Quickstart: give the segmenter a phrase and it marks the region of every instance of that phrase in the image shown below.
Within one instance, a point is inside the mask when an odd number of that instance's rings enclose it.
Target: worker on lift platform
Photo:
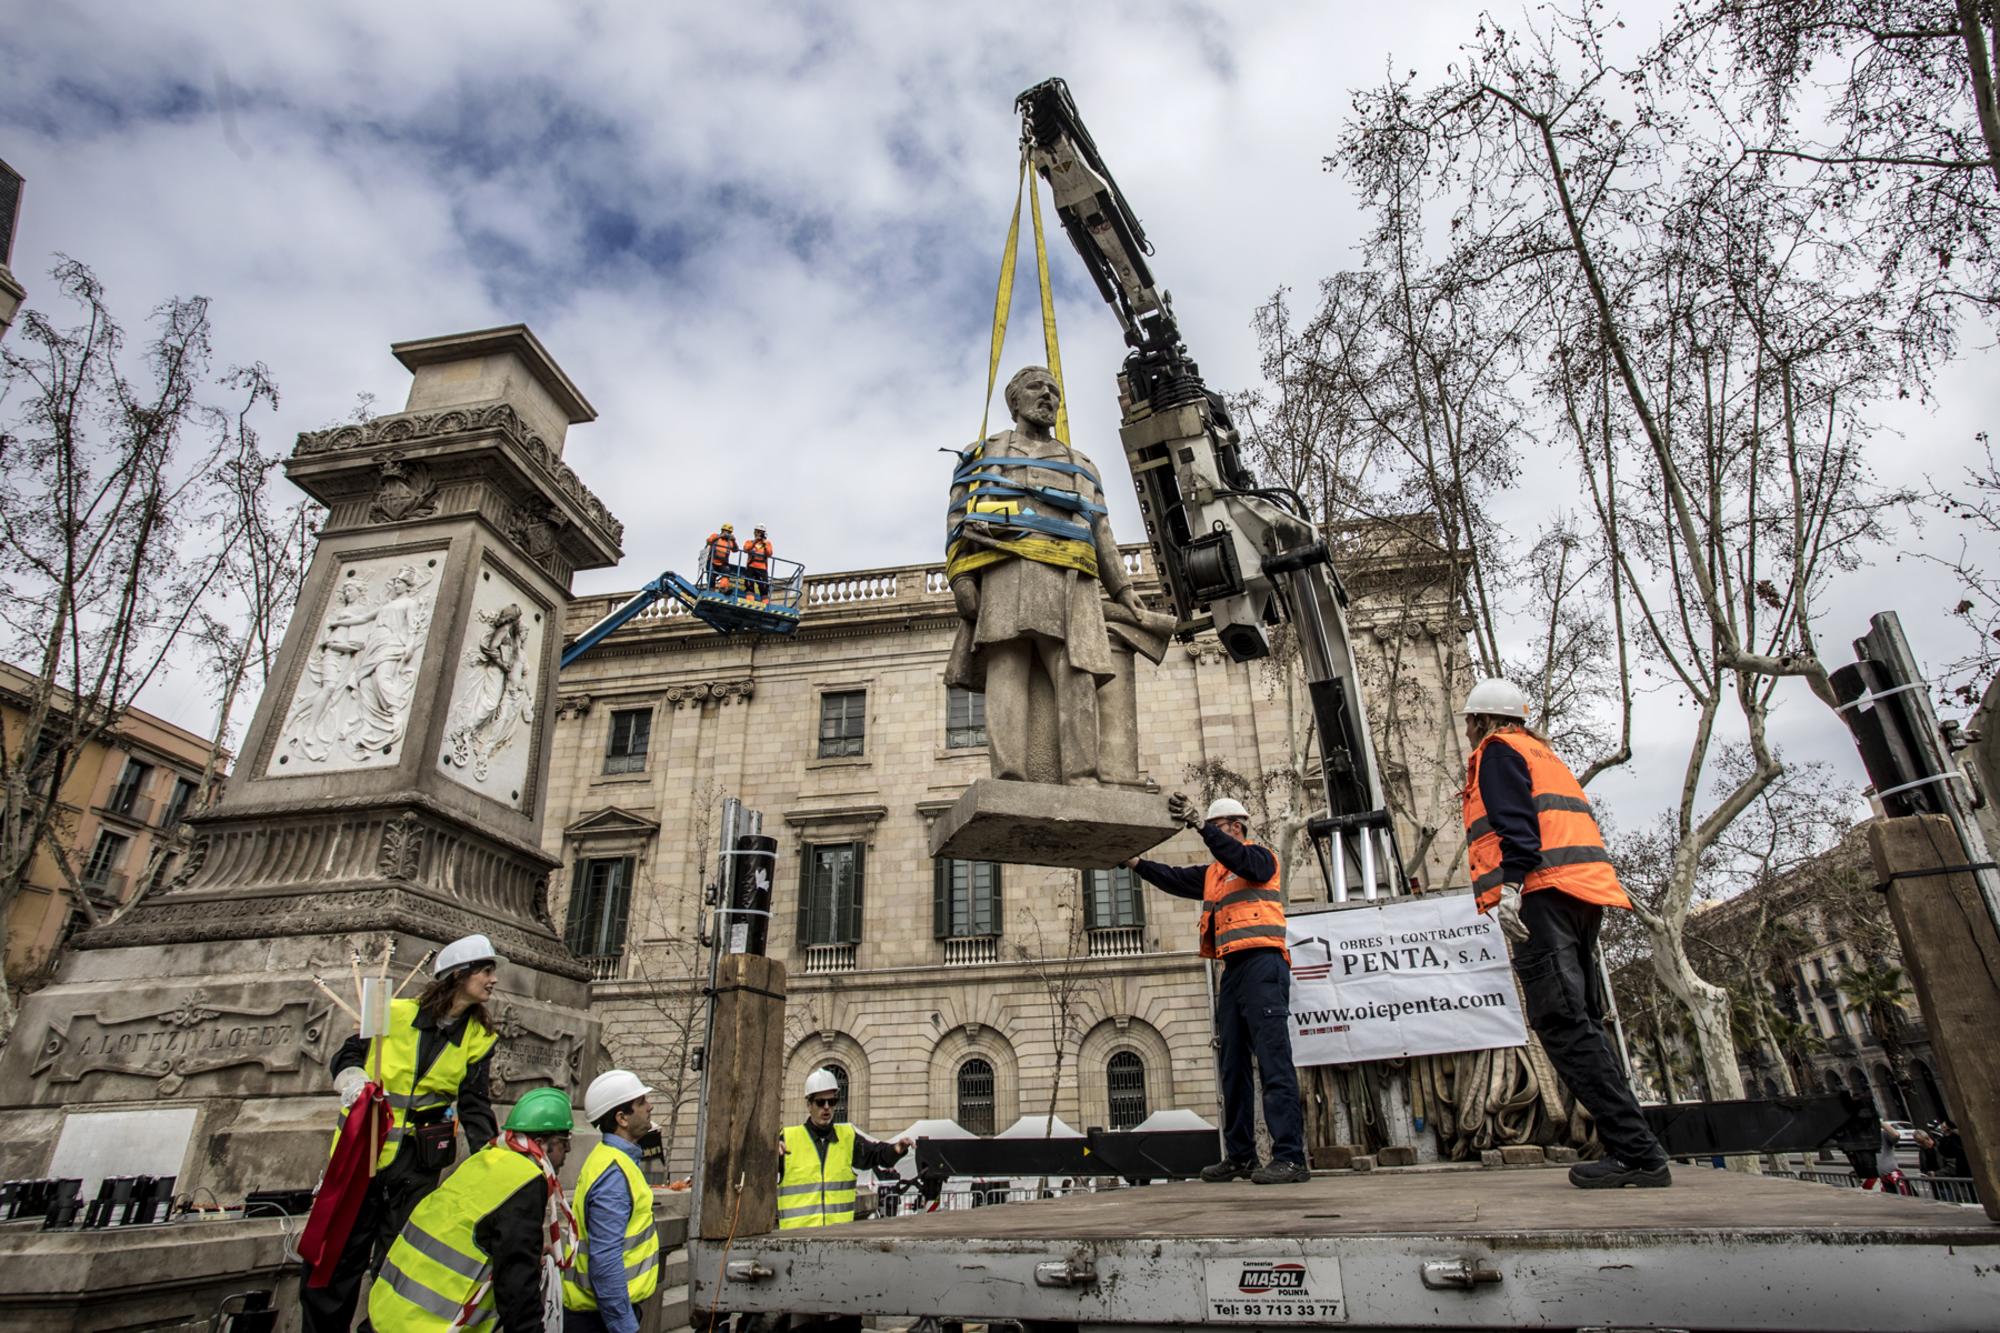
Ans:
[[[768,600],[770,583],[770,561],[773,551],[772,545],[767,537],[765,525],[760,524],[755,527],[753,537],[744,547],[744,571],[748,594],[762,600]]]
[[[728,594],[732,589],[732,577],[739,548],[732,524],[724,522],[717,533],[711,533],[707,540],[707,585],[718,593]]]

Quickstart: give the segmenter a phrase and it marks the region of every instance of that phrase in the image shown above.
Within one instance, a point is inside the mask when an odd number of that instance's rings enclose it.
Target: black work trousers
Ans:
[[[1630,1165],[1663,1165],[1667,1157],[1640,1110],[1603,1026],[1603,991],[1595,954],[1604,909],[1552,888],[1523,894],[1520,913],[1530,938],[1515,947],[1513,963],[1523,989],[1527,1017],[1561,1078],[1592,1116],[1607,1152]]]
[[[440,1173],[419,1169],[414,1142],[406,1135],[398,1156],[372,1179],[328,1286],[318,1289],[300,1285],[304,1333],[347,1333],[352,1326],[362,1277],[378,1264],[403,1228],[416,1205],[436,1187]]]
[[[1225,1156],[1231,1161],[1255,1163],[1255,1099],[1260,1075],[1266,1124],[1271,1137],[1273,1162],[1305,1163],[1302,1105],[1290,1042],[1289,967],[1283,954],[1273,947],[1234,952],[1225,956],[1215,1013],[1223,1103]]]

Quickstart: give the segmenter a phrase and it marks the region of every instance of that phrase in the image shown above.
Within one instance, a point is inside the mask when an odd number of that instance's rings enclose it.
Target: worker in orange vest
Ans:
[[[725,522],[717,533],[711,533],[707,540],[708,581],[711,588],[718,592],[726,593],[730,591],[735,557],[739,549],[732,524]]]
[[[1203,901],[1199,947],[1201,957],[1222,959],[1223,972],[1216,1003],[1224,1123],[1222,1160],[1201,1170],[1203,1181],[1220,1182],[1247,1177],[1257,1184],[1298,1183],[1311,1178],[1304,1151],[1302,1106],[1290,1042],[1290,964],[1279,866],[1271,851],[1250,840],[1247,808],[1231,798],[1216,799],[1198,819],[1192,801],[1177,792],[1167,803],[1174,818],[1199,832],[1214,860],[1206,867],[1174,867],[1134,857],[1124,866],[1171,895]],[[1258,1166],[1255,1145],[1255,1093],[1261,1074],[1265,1120],[1273,1143],[1270,1163]]]
[[[744,547],[744,573],[750,594],[761,599],[769,599],[769,564],[772,554],[772,546],[767,538],[765,525],[760,524],[755,527],[753,537]]]
[[[1644,1118],[1603,1026],[1603,987],[1596,947],[1604,909],[1632,907],[1615,874],[1588,799],[1571,771],[1527,725],[1528,699],[1524,692],[1506,680],[1490,679],[1476,683],[1462,710],[1470,753],[1463,805],[1471,876],[1480,912],[1491,912],[1510,941],[1528,1019],[1565,1084],[1591,1113],[1607,1155],[1571,1168],[1569,1181],[1580,1188],[1664,1187],[1672,1183],[1666,1154]]]

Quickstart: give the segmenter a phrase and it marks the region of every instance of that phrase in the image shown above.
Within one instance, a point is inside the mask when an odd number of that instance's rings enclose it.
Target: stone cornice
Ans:
[[[497,433],[529,459],[544,476],[596,529],[603,543],[614,550],[621,548],[624,526],[542,438],[529,429],[511,403],[496,401],[432,411],[395,413],[319,431],[300,432],[293,457],[306,458],[379,446],[445,443],[460,438]]]

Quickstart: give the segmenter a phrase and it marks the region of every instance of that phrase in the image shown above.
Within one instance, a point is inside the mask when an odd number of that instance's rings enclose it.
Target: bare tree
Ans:
[[[1010,941],[1006,951],[1023,966],[1039,988],[1042,1011],[1054,1057],[1045,1124],[1045,1138],[1051,1133],[1071,1049],[1082,1038],[1082,1017],[1101,999],[1101,986],[1089,968],[1089,954],[1079,875],[1064,873],[1050,874],[1047,894],[1037,900],[1036,910],[1026,914],[1027,938],[1023,944]]]
[[[56,290],[80,313],[80,323],[63,329],[38,310],[23,314],[13,340],[0,349],[0,380],[10,412],[0,449],[0,633],[31,674],[26,708],[0,735],[0,921],[5,919],[39,855],[54,861],[75,907],[94,925],[103,914],[83,888],[62,788],[87,746],[109,739],[127,709],[198,624],[242,523],[216,484],[222,462],[255,447],[241,436],[251,411],[275,402],[275,389],[261,364],[211,377],[208,308],[204,298],[173,299],[152,312],[153,334],[138,354],[142,375],[124,367],[125,337],[90,269],[66,258],[53,271]],[[233,412],[210,405],[203,396],[219,387],[238,398]],[[0,995],[0,1033],[10,1029],[15,1005],[11,993]]]

